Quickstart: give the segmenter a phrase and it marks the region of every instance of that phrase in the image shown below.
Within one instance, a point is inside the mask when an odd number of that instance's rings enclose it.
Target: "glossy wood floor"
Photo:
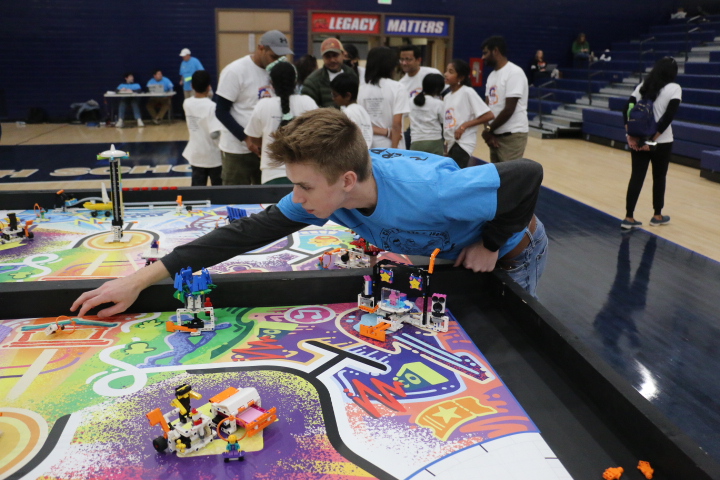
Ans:
[[[625,195],[630,174],[630,153],[577,139],[544,140],[529,138],[525,156],[541,163],[545,170],[544,186],[618,218],[618,224],[624,215]],[[720,184],[700,178],[698,170],[671,163],[668,175],[665,213],[673,218],[670,225],[655,228],[647,226],[652,214],[651,187],[652,179],[649,171],[636,211],[636,218],[643,222],[646,229],[659,236],[716,260],[720,261],[720,215]],[[184,122],[176,120],[173,124],[151,125],[144,128],[91,128],[81,125],[55,124],[30,125],[19,127],[13,123],[3,124],[0,145],[42,145],[92,143],[104,144],[127,142],[184,141],[189,137]],[[72,182],[44,182],[5,184],[0,179],[0,190],[72,188],[92,188],[99,183],[95,180]],[[190,177],[177,178],[123,179],[126,187],[162,186],[190,186]],[[487,147],[480,141],[474,153],[478,158],[489,159]]]

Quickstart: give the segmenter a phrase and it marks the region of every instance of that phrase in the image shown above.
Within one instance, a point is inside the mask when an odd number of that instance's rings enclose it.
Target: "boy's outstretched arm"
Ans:
[[[103,317],[123,312],[135,301],[142,290],[155,283],[189,266],[194,271],[220,263],[237,255],[259,248],[304,228],[307,224],[288,219],[274,204],[261,212],[242,218],[215,230],[187,244],[179,246],[159,261],[128,276],[107,282],[97,289],[82,294],[72,305],[71,312],[81,307],[78,315],[82,316],[93,307],[105,303],[115,303],[115,305],[99,311],[98,316]]]

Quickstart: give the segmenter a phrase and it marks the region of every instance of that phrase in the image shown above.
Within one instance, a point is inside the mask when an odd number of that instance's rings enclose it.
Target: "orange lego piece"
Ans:
[[[171,332],[179,331],[188,332],[194,332],[198,329],[181,326],[178,326],[178,325],[171,321],[166,321],[166,331]]]
[[[219,403],[223,401],[233,395],[240,391],[234,387],[230,387],[209,399],[209,403]]]
[[[640,460],[637,467],[645,477],[645,478],[649,480],[653,478],[654,469],[651,466],[649,462]]]
[[[359,331],[360,335],[364,336],[380,341],[384,342],[386,338],[385,332],[391,325],[385,322],[381,322],[374,326],[362,325],[361,323]]]
[[[603,480],[620,480],[621,477],[624,471],[623,467],[613,467],[606,469],[603,475]]]

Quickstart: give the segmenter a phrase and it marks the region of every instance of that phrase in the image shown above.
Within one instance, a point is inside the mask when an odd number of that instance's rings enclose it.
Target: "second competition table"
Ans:
[[[132,99],[136,98],[140,99],[145,98],[170,98],[168,114],[168,122],[172,124],[173,116],[173,105],[172,98],[178,93],[174,91],[168,92],[154,92],[132,93],[121,93],[108,91],[104,95],[104,99],[109,100],[110,108],[110,120],[114,119],[115,115],[114,113],[113,102],[125,99]]]
[[[0,377],[1,390],[9,392],[0,409],[4,416],[18,422],[25,411],[39,412],[49,426],[44,438],[25,453],[24,463],[7,478],[32,478],[52,472],[56,478],[82,478],[79,467],[90,460],[96,473],[138,478],[186,478],[202,472],[222,479],[241,467],[243,477],[281,478],[302,471],[308,479],[333,474],[340,478],[427,479],[454,478],[511,478],[482,460],[526,437],[524,433],[538,431],[547,446],[540,450],[542,465],[553,464],[555,473],[544,477],[539,468],[533,478],[600,478],[607,467],[625,466],[625,479],[641,478],[635,467],[639,459],[652,461],[657,478],[717,479],[718,467],[703,456],[699,448],[545,309],[509,280],[505,273],[479,274],[438,264],[432,278],[434,291],[448,294],[448,307],[456,324],[448,335],[437,337],[454,348],[428,348],[434,338],[404,327],[391,345],[384,346],[356,337],[348,324],[357,320],[353,307],[369,269],[320,271],[253,273],[214,276],[213,305],[233,319],[201,357],[156,355],[152,348],[182,347],[167,335],[159,321],[178,308],[170,278],[145,290],[126,314],[108,320],[85,317],[87,333],[105,322],[115,322],[115,333],[92,337],[95,347],[57,343],[75,341],[72,335],[45,339],[37,328],[68,312],[69,305],[79,294],[102,284],[103,280],[73,280],[0,284],[4,304],[0,324],[0,366],[13,374]],[[262,445],[248,444],[245,465],[224,464],[218,456],[183,458],[153,452],[150,438],[117,438],[124,425],[145,435],[150,429],[139,406],[146,400],[165,410],[175,379],[184,379],[211,398],[224,382],[256,382],[265,408],[277,406],[279,421],[265,429]],[[279,201],[289,187],[222,187],[171,191],[189,200],[209,199],[218,204],[269,203]],[[470,358],[488,363],[485,369],[513,395],[507,398],[499,386],[483,395],[473,394],[477,401],[494,405],[497,413],[469,421],[465,414],[473,380],[458,370]],[[413,402],[387,389],[394,379],[405,380],[409,396],[465,385],[443,403],[415,419],[416,430],[392,409],[411,408]],[[41,377],[52,383],[74,356],[76,373],[27,404],[15,406],[15,399],[32,392]],[[361,389],[366,408],[378,418],[356,409],[341,390],[328,389],[327,385],[347,381],[346,391],[358,385],[348,374],[366,386],[386,385],[378,391]],[[5,208],[27,208],[28,199],[51,199],[52,191],[2,195]],[[145,386],[132,388],[143,370],[128,366],[135,354],[154,364]],[[126,202],[168,197],[168,191],[127,192]],[[413,442],[439,446],[432,462],[425,451],[413,458]],[[297,400],[281,384],[299,386],[299,377],[310,383]],[[40,373],[25,369],[39,358],[54,359]],[[363,433],[367,446],[360,446],[347,436],[347,427]],[[457,444],[473,432],[486,432],[486,441]],[[331,310],[338,317],[331,323],[311,319]],[[99,394],[97,405],[77,405],[70,400],[78,394],[84,403]],[[134,370],[136,379],[128,383],[117,368]],[[368,455],[361,448],[372,447],[385,451],[379,458]],[[335,360],[313,362],[308,356],[320,358],[330,352]],[[521,464],[530,458],[512,456],[504,461]],[[457,429],[443,433],[442,422],[457,425]],[[105,426],[99,404],[113,420]],[[215,363],[230,354],[236,352],[232,363]],[[342,362],[354,362],[354,368],[337,370]],[[365,378],[365,367],[381,376]],[[345,397],[345,407],[338,407],[338,393]],[[508,413],[499,420],[496,414],[505,408]],[[487,474],[474,477],[467,468]],[[298,423],[305,425],[305,434],[298,433]],[[292,320],[309,316],[308,323]],[[252,336],[242,330],[252,325]]]

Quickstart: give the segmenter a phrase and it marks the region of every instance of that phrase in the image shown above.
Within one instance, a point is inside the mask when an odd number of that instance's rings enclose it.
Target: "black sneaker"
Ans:
[[[637,221],[633,221],[623,220],[621,223],[621,229],[628,230],[641,227],[642,226],[642,222]]]
[[[665,225],[669,224],[670,220],[670,216],[663,215],[661,220],[659,220],[654,217],[649,222],[650,226],[658,226]]]

